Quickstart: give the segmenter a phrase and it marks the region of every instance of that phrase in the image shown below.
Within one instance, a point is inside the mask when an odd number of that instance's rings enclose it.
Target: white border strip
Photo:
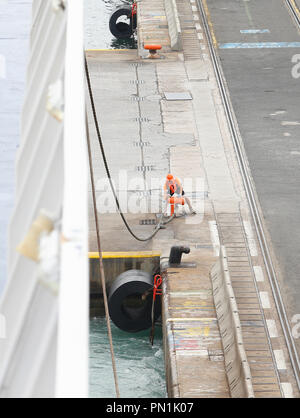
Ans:
[[[217,258],[219,256],[220,252],[220,242],[217,224],[216,221],[209,221],[209,225],[210,231],[211,239],[214,249],[214,254]]]
[[[62,243],[58,330],[57,363],[56,386],[56,397],[88,397],[88,341],[89,333],[88,322],[89,314],[88,310],[89,302],[88,256],[88,174],[85,116],[84,56],[83,19],[83,0],[68,1],[66,13],[68,13],[65,77],[65,120],[64,143],[64,188],[62,234],[64,239]]]

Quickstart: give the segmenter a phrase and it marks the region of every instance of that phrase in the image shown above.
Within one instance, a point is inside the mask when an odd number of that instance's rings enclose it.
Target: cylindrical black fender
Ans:
[[[148,329],[152,326],[152,321],[151,317],[153,294],[153,277],[151,274],[138,270],[129,270],[118,276],[113,283],[111,287],[108,300],[110,317],[115,325],[123,331],[132,332],[137,332]],[[157,294],[155,304],[154,319],[157,320],[161,314],[161,299]]]
[[[111,34],[117,38],[130,38],[133,34],[133,30],[135,30],[137,24],[136,15],[132,15],[132,10],[130,6],[122,6],[115,11],[111,16],[109,20],[109,27]],[[130,20],[129,24],[125,22],[117,22],[121,16],[126,16]]]

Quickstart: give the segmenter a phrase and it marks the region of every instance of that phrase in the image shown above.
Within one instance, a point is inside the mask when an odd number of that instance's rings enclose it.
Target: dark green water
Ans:
[[[162,344],[162,331],[160,327],[156,327],[154,346],[151,346],[149,340],[149,331],[133,334],[129,334],[122,331],[117,328],[112,323],[112,331],[119,383],[121,397],[136,398],[166,398],[166,392],[164,362],[164,356]],[[115,391],[111,361],[110,351],[105,318],[90,319],[90,397],[110,398],[115,396]]]
[[[85,0],[85,49],[133,49],[137,48],[137,44],[136,39],[118,40],[112,36],[109,30],[109,19],[111,15],[119,6],[132,4],[132,1],[128,0],[121,1],[119,0]]]

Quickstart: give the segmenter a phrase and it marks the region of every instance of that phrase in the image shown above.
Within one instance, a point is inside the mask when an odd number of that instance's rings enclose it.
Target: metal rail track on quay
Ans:
[[[218,85],[224,106],[225,111],[239,165],[250,209],[267,273],[271,287],[277,311],[285,339],[291,363],[299,390],[300,390],[300,363],[299,358],[292,334],[279,286],[278,280],[273,263],[265,234],[258,204],[255,195],[254,189],[248,168],[247,161],[242,145],[240,141],[239,129],[238,129],[223,73],[219,58],[215,49],[211,32],[202,0],[197,0],[199,10],[201,15],[211,57]],[[287,0],[285,1],[300,30],[300,16],[299,11],[296,6],[294,0]]]
[[[299,29],[300,29],[300,13],[296,5],[295,0],[286,0],[286,2],[287,6],[291,13]]]

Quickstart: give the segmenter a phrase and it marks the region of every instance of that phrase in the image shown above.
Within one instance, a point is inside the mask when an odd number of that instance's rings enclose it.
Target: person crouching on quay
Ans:
[[[167,202],[169,200],[168,199],[174,195],[178,195],[179,197],[183,197],[184,195],[184,201],[188,206],[191,214],[196,214],[196,212],[193,208],[192,206],[189,198],[185,196],[185,193],[182,186],[181,182],[178,178],[173,176],[172,174],[168,174],[164,185],[164,198]]]

